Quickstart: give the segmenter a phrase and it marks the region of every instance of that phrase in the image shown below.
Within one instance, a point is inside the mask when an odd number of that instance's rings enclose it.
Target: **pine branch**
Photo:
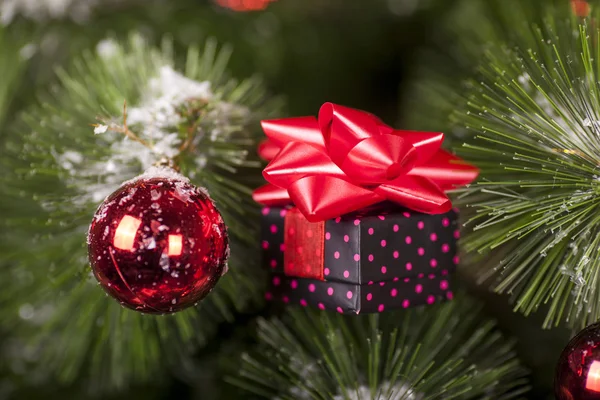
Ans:
[[[258,120],[271,114],[279,105],[265,101],[265,91],[255,78],[237,82],[224,73],[231,50],[218,48],[212,40],[203,49],[192,47],[180,65],[168,40],[161,49],[150,48],[139,36],[132,36],[128,43],[102,42],[96,54],[86,52],[67,70],[58,70],[59,85],[40,95],[39,104],[23,114],[22,123],[11,130],[0,164],[3,207],[8,217],[1,222],[3,261],[0,267],[0,280],[12,283],[0,295],[0,320],[4,326],[11,326],[11,334],[32,340],[40,347],[41,359],[36,368],[44,368],[65,383],[86,378],[101,391],[158,378],[162,369],[181,364],[181,359],[206,342],[221,322],[233,320],[233,312],[257,303],[260,296],[261,274],[252,251],[257,228],[256,208],[249,195],[252,187],[260,182],[259,164],[253,154],[259,133]],[[98,203],[122,182],[143,172],[147,160],[180,146],[187,138],[193,143],[180,152],[179,168],[197,185],[206,187],[222,213],[233,241],[230,271],[219,283],[216,289],[197,307],[175,315],[159,317],[145,316],[122,308],[112,299],[106,298],[91,276],[86,256],[85,233]],[[153,124],[133,123],[129,126],[153,144],[152,152],[116,131],[95,135],[91,126],[97,116],[102,121],[122,121],[124,99],[130,106],[129,121],[134,105],[141,112],[151,94],[150,87],[166,71],[174,79],[189,79],[208,91],[201,107],[176,109],[184,118],[178,125],[152,131]],[[186,78],[176,73],[180,66]]]
[[[435,306],[376,315],[345,317],[336,314],[290,308],[282,319],[263,320],[259,321],[259,344],[257,350],[244,356],[238,375],[230,380],[236,385],[263,398],[293,399],[396,400],[453,399],[506,399],[517,398],[527,391],[526,373],[514,355],[511,342],[505,340],[496,330],[492,321],[481,318],[480,307],[473,301],[461,295],[455,301]]]
[[[35,49],[33,45],[25,45],[22,35],[10,35],[8,31],[0,25],[0,75],[2,78],[0,82],[0,138],[4,138],[4,126],[6,115],[10,107],[27,65],[29,59]]]
[[[490,46],[478,82],[472,81],[473,91],[466,101],[467,109],[454,115],[454,125],[467,127],[469,140],[456,151],[482,169],[479,183],[459,193],[462,203],[473,207],[474,213],[466,225],[473,230],[464,240],[464,249],[491,258],[491,262],[482,263],[477,256],[471,265],[481,281],[493,281],[496,292],[514,294],[515,309],[527,315],[537,310],[543,304],[549,305],[544,327],[554,326],[565,320],[574,325],[584,326],[600,318],[600,294],[596,289],[600,272],[598,232],[600,227],[598,173],[600,150],[598,143],[600,111],[598,77],[599,71],[600,33],[595,22],[600,14],[596,13],[588,20],[579,20],[572,13],[567,2],[557,5],[549,3],[537,11],[545,18],[542,24],[533,24],[503,45]],[[512,2],[506,2],[509,9]]]

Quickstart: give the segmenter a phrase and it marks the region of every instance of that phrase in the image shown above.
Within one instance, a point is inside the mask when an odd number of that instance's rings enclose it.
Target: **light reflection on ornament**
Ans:
[[[168,237],[168,255],[171,256],[178,256],[182,254],[182,235],[180,234],[169,234]]]
[[[139,227],[142,221],[140,219],[127,215],[125,215],[121,220],[118,225],[115,234],[113,243],[115,248],[122,250],[133,251],[134,247],[135,238]]]
[[[587,378],[586,383],[586,389],[596,392],[600,392],[600,361],[593,361],[589,369]]]

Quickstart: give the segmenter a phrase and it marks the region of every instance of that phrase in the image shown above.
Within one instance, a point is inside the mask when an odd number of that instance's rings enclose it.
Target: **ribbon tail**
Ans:
[[[280,206],[285,205],[290,203],[290,198],[287,190],[276,186],[271,184],[267,184],[253,191],[252,197],[255,202],[262,204],[266,206]]]
[[[267,165],[263,171],[263,175],[267,181],[277,186],[288,188],[293,182],[310,175],[323,175],[334,176],[344,179],[346,176],[341,169],[331,161],[327,154],[318,150],[314,147],[304,143],[293,142],[286,145],[271,162]]]
[[[434,183],[426,178],[415,176],[404,176],[392,182],[378,186],[374,191],[392,201],[419,212],[430,214],[441,214],[449,211],[452,207],[451,201],[443,191]]]
[[[460,186],[466,185],[472,182],[477,178],[479,171],[476,167],[468,163],[459,157],[452,154],[442,149],[440,149],[426,164],[414,168],[409,172],[408,176],[418,176],[426,178],[432,181],[444,191],[450,190]]]
[[[308,176],[293,183],[288,189],[289,194],[291,199],[296,206],[310,222],[317,222],[337,217],[380,202],[386,200],[383,196],[370,190],[362,188],[344,180],[335,177],[319,175],[320,176]]]

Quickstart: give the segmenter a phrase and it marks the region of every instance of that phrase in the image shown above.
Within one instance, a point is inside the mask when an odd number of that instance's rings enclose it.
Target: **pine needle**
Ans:
[[[493,322],[482,318],[478,304],[461,294],[455,301],[430,307],[372,315],[346,317],[335,314],[297,308],[289,308],[285,317],[259,321],[258,348],[243,357],[241,366],[236,366],[239,373],[228,380],[235,385],[264,398],[290,399],[345,400],[506,399],[518,398],[528,390],[526,372],[516,359],[512,342],[505,340],[497,331]]]

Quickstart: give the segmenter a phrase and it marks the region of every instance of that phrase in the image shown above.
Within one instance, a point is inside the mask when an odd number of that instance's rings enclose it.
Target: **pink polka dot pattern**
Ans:
[[[269,292],[274,300],[279,300],[303,306],[311,306],[323,310],[335,311],[346,314],[373,313],[434,303],[439,301],[451,299],[450,283],[447,278],[437,277],[395,279],[394,281],[382,282],[378,285],[358,285],[307,279],[293,279],[281,276],[281,283],[276,286],[272,286]],[[297,289],[290,289],[294,280],[297,284]]]
[[[291,250],[296,254],[300,250],[303,257],[316,258],[323,257],[323,281],[296,277],[287,277],[284,273],[284,253],[286,249],[283,239],[286,232],[285,217],[291,215],[286,208],[271,207],[262,209],[261,242],[265,265],[273,273],[270,292],[273,299],[300,305],[302,299],[309,306],[324,310],[337,311],[339,306],[344,314],[378,312],[429,304],[431,298],[436,302],[453,297],[449,278],[459,262],[456,245],[459,234],[456,215],[454,211],[441,215],[427,215],[411,211],[407,212],[401,211],[386,213],[357,213],[326,221],[319,234],[322,246],[315,248],[316,230],[303,228],[294,232],[294,237],[307,241],[307,245],[295,244]],[[296,270],[315,268],[302,262]]]

